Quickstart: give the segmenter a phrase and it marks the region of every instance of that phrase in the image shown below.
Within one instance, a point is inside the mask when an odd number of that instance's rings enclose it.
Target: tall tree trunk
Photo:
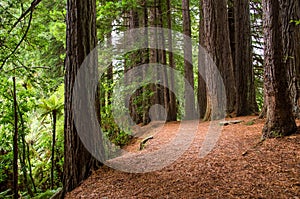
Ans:
[[[235,109],[236,91],[233,70],[233,65],[230,44],[229,31],[227,9],[227,5],[225,0],[216,1],[214,0],[203,0],[204,31],[205,33],[205,46],[208,52],[212,58],[220,72],[221,76],[222,76],[226,91],[226,98],[227,106],[226,110],[228,114],[233,113]],[[210,103],[208,103],[207,112],[205,118],[209,120],[211,110]],[[214,79],[209,76],[213,75],[214,71],[206,71],[207,79]],[[220,100],[219,98],[214,100]],[[213,102],[216,103],[222,103],[218,102]]]
[[[72,98],[73,91],[73,87],[77,73],[84,59],[95,47],[97,42],[96,31],[96,0],[68,0],[67,3],[67,53],[65,65],[66,70],[65,79],[65,123],[64,140],[65,138],[64,147],[64,165],[63,188],[62,196],[67,192],[72,190],[91,174],[91,170],[95,167],[96,161],[84,146],[78,135],[74,122],[74,111],[72,107],[73,97]],[[100,114],[97,98],[96,101],[97,114]]]
[[[143,98],[142,103],[143,111],[142,115],[142,119],[143,125],[150,123],[149,110],[150,103],[150,99],[148,95],[147,97],[147,93],[149,92],[149,86],[144,86],[142,89]],[[144,41],[144,46],[149,46],[148,37],[148,28],[147,30],[148,24],[148,2],[147,0],[143,0],[142,5],[143,9],[141,15],[141,19],[140,21],[141,27],[144,27],[144,36],[145,34]],[[146,48],[142,50],[142,64],[149,64],[149,50],[150,49]],[[142,75],[145,77],[145,74]]]
[[[111,62],[107,70],[107,83],[109,86],[109,90],[107,92],[107,104],[110,105],[111,105],[112,99],[112,90],[111,86],[113,83],[113,63]],[[107,35],[107,46],[110,47],[112,46],[112,26],[111,24],[110,29]]]
[[[32,198],[34,195],[30,187],[30,184],[28,182],[27,175],[26,156],[28,152],[29,154],[29,151],[28,150],[26,154],[27,144],[25,138],[25,125],[22,114],[20,107],[17,102],[17,108],[20,120],[21,126],[21,133],[19,133],[20,137],[21,137],[22,149],[22,153],[20,155],[20,160],[22,171],[23,171],[24,185],[27,189],[28,193]]]
[[[56,135],[56,126],[57,114],[57,110],[53,110],[52,113],[53,130],[52,133],[52,147],[51,164],[51,189],[54,189],[54,176],[55,160],[55,151]]]
[[[27,159],[29,170],[29,174],[33,187],[35,194],[37,191],[36,186],[34,180],[32,171],[32,167],[30,157],[30,152],[29,154],[30,148],[28,143],[26,143],[26,147],[28,152],[27,155]]]
[[[164,9],[164,5],[162,2],[162,0],[158,0],[158,14],[157,12],[158,18],[158,26],[159,30],[158,33],[159,43],[160,49],[158,50],[159,54],[159,63],[163,65],[165,67],[167,63],[165,38],[165,33],[163,29],[164,27],[164,21],[166,10]],[[169,116],[170,118],[170,112],[169,114],[170,109],[169,104],[170,104],[170,100],[169,89],[168,90],[169,84],[166,67],[162,72],[162,74],[158,74],[158,75],[162,82],[161,82],[164,86],[164,87],[160,85],[160,104],[164,106],[166,113],[166,118],[164,118],[164,114],[163,110],[161,110],[160,114],[161,116],[161,120],[166,119],[166,121],[170,121]]]
[[[14,107],[13,105],[14,113],[14,126],[13,145],[13,198],[15,199],[19,198],[18,189],[18,122],[17,105],[16,86],[16,80],[14,76],[13,78],[13,97]]]
[[[171,5],[170,0],[166,0],[167,12],[167,16],[168,34],[168,48],[169,62],[169,66],[171,69],[175,69],[175,65],[173,53],[173,45],[172,28],[171,8]],[[170,77],[170,83],[169,88],[170,86],[169,94],[170,98],[169,107],[169,112],[168,117],[169,121],[176,121],[177,119],[177,115],[176,98],[175,94],[171,91],[174,89],[174,74],[171,70],[169,75]]]
[[[266,96],[267,114],[267,120],[264,126],[263,131],[263,137],[265,138],[283,136],[288,135],[296,130],[296,126],[294,118],[292,112],[292,106],[290,100],[288,91],[287,76],[287,64],[285,64],[283,60],[284,56],[283,52],[282,27],[279,0],[263,0],[264,20],[264,27],[265,51],[265,62],[264,83],[264,87]]]
[[[254,77],[252,61],[251,35],[250,21],[250,17],[249,0],[234,0],[234,16],[234,50],[233,52],[235,72],[235,79],[237,92],[236,103],[236,116],[249,115],[258,111],[255,94],[254,81]]]
[[[206,111],[207,105],[207,99],[206,76],[206,72],[203,62],[201,54],[201,48],[204,48],[205,44],[204,27],[203,8],[203,0],[200,0],[200,12],[199,31],[199,36],[198,63],[198,93],[197,93],[199,112],[199,117],[203,119],[204,119]]]
[[[194,93],[187,93],[188,91],[189,86],[190,88],[191,86],[194,91],[194,77],[192,61],[192,43],[190,42],[191,36],[191,23],[189,5],[190,1],[188,0],[182,0],[182,6],[183,26],[183,32],[185,36],[184,41],[184,74],[185,78],[187,81],[185,84],[185,118],[188,119],[195,119],[196,115],[195,104],[195,98]]]
[[[149,59],[149,63],[152,64],[156,64],[159,62],[158,51],[158,33],[156,29],[152,29],[155,31],[151,31],[149,34],[149,42],[152,44],[150,45],[156,47],[150,49]],[[158,26],[157,7],[157,0],[154,0],[150,2],[154,4],[151,5],[149,19],[149,25],[152,27],[156,27]],[[160,98],[159,91],[160,93],[159,85],[153,83],[153,84],[150,85],[150,89],[154,94],[151,98],[150,102],[150,106],[152,106],[160,103],[159,96]],[[160,114],[159,110],[154,109],[153,113],[151,116],[151,120],[159,120],[160,118]],[[156,76],[157,79],[157,74],[155,74]]]
[[[288,87],[289,85],[290,96],[293,108],[293,113],[296,118],[300,119],[300,59],[300,25],[296,25],[295,23],[291,22],[291,20],[300,19],[300,2],[293,0],[280,0],[282,15],[282,25],[283,37],[284,61],[288,68]]]
[[[234,4],[236,0],[229,0],[227,1],[228,19],[229,30],[230,44],[232,56],[232,60],[234,64],[235,62],[235,32],[236,34],[235,27],[235,14],[236,14],[234,9]],[[233,67],[234,75],[236,69],[237,68]]]
[[[138,106],[142,105],[139,103],[141,95],[142,95],[142,89],[137,89],[134,93],[130,98],[130,105],[129,107],[132,120],[137,124],[142,122],[143,121],[142,114],[137,110],[139,110]],[[125,71],[126,72],[131,69],[135,67],[140,65],[141,63],[142,58],[138,56],[140,56],[140,51],[142,50],[136,50],[132,52],[129,52],[129,60],[127,60],[127,65]],[[129,15],[129,30],[139,28],[139,12],[134,8],[130,10]],[[128,77],[131,78],[127,81],[131,82],[134,82],[136,77]],[[133,40],[136,38],[130,38]]]

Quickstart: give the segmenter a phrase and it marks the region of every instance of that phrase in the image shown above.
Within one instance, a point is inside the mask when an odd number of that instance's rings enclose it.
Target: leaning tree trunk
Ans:
[[[237,92],[236,103],[236,115],[238,116],[249,115],[258,112],[258,107],[256,101],[254,83],[254,77],[252,61],[251,35],[250,19],[250,15],[249,0],[233,0],[234,14],[233,13],[234,20],[234,46],[233,57],[235,70],[235,79]]]
[[[67,3],[67,53],[65,65],[66,70],[65,79],[65,107],[64,146],[64,165],[63,188],[62,195],[72,190],[91,174],[91,170],[95,167],[96,161],[84,146],[79,136],[74,123],[75,113],[72,107],[73,97],[72,98],[74,84],[77,73],[86,56],[95,48],[97,40],[96,33],[96,0],[68,0]],[[97,109],[97,113],[100,113],[98,105],[95,105]]]
[[[216,65],[219,70],[224,82],[226,93],[226,100],[227,106],[226,110],[227,114],[233,113],[235,109],[236,91],[233,70],[233,65],[230,45],[229,30],[227,9],[227,5],[225,0],[216,1],[214,0],[203,0],[204,31],[205,33],[205,47],[212,58]],[[206,111],[205,119],[210,119],[211,107],[210,108],[211,98],[208,102],[208,106]],[[215,72],[213,71],[206,71],[207,81],[212,78]],[[215,103],[221,104],[221,102],[212,102]],[[216,100],[222,100],[220,99],[213,99]],[[218,88],[212,89],[214,90]]]
[[[284,56],[283,51],[282,29],[280,5],[278,0],[263,0],[264,18],[264,25],[265,53],[265,61],[264,84],[264,88],[266,97],[267,113],[267,120],[263,129],[263,138],[275,137],[288,135],[296,130],[296,126],[294,118],[292,112],[292,106],[290,100],[288,91],[287,76],[287,66],[283,60]]]

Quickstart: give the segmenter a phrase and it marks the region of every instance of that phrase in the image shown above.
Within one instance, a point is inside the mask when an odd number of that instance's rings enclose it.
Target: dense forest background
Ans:
[[[0,126],[0,197],[47,198],[57,192],[65,193],[72,190],[96,168],[100,165],[85,148],[78,137],[73,119],[72,104],[72,91],[76,74],[85,57],[99,44],[110,46],[112,36],[133,29],[147,27],[159,27],[180,32],[196,41],[207,51],[218,68],[223,79],[226,95],[226,117],[250,115],[258,115],[267,119],[262,134],[263,139],[287,135],[296,131],[295,119],[300,117],[299,101],[300,49],[300,3],[295,0],[230,0],[226,1],[200,0],[143,0],[133,1],[129,0],[113,1],[92,0],[44,1],[40,0],[28,1],[5,0],[0,3],[1,22],[0,37],[0,105],[1,109]],[[213,117],[211,107],[213,103],[221,104],[222,99],[213,99],[208,91],[207,83],[213,78],[214,74],[209,68],[200,75],[198,71],[201,67],[190,63],[191,56],[201,57],[193,53],[191,43],[182,38],[184,49],[184,58],[172,53],[172,49],[179,44],[173,44],[171,31],[157,32],[145,42],[163,46],[168,50],[150,48],[140,49],[123,55],[119,62],[113,62],[99,81],[99,92],[96,98],[96,108],[104,136],[118,146],[123,146],[129,143],[132,138],[131,132],[121,129],[114,120],[112,112],[112,93],[116,80],[123,77],[126,72],[139,65],[153,63],[160,63],[181,72],[194,92],[192,96],[185,96],[185,102],[180,104],[169,88],[175,83],[171,73],[159,74],[168,88],[157,84],[144,85],[134,92],[127,107],[133,121],[137,124],[147,125],[151,120],[149,112],[152,105],[159,104],[166,109],[166,119],[161,111],[155,111],[156,120],[179,121],[184,118],[205,120],[218,119]],[[187,85],[182,85],[183,91],[187,89]]]

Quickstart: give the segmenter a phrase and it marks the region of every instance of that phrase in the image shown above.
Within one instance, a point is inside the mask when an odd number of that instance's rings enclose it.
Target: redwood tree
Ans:
[[[231,52],[229,33],[228,17],[227,8],[227,4],[225,0],[216,1],[214,0],[203,0],[203,11],[204,25],[205,43],[205,47],[215,63],[220,72],[221,76],[222,76],[226,91],[227,105],[227,113],[229,114],[234,112],[234,108],[236,99],[236,91],[233,70],[233,64]],[[208,100],[207,110],[206,114],[205,119],[209,119],[211,108]],[[215,71],[206,71],[207,80],[214,78],[210,77],[214,75]],[[218,103],[217,101],[213,103]]]
[[[198,91],[197,95],[198,103],[199,112],[198,110],[199,116],[200,118],[204,118],[205,116],[206,111],[207,107],[207,96],[206,79],[205,68],[203,65],[203,61],[201,55],[201,48],[205,46],[205,39],[204,26],[203,7],[203,0],[200,0],[200,12],[199,31],[199,46],[200,44],[198,51]]]
[[[166,6],[167,10],[166,13],[168,33],[168,47],[169,53],[168,51],[169,62],[169,66],[170,68],[175,69],[175,65],[173,53],[173,44],[172,28],[171,8],[171,4],[170,0],[166,0]],[[176,121],[177,117],[176,97],[175,95],[171,90],[175,89],[174,88],[174,74],[172,70],[169,75],[170,76],[169,89],[170,87],[169,96],[170,96],[169,107],[168,120],[171,121]]]
[[[236,87],[237,91],[236,100],[236,116],[244,115],[248,115],[259,111],[257,105],[254,84],[254,77],[252,61],[251,35],[250,23],[250,19],[249,0],[234,0],[233,3],[234,12],[233,16],[234,20],[234,30],[233,35],[234,41],[232,46],[234,50],[232,52],[234,67]]]
[[[267,120],[263,129],[263,137],[265,138],[283,136],[287,135],[296,131],[296,126],[294,118],[292,112],[292,107],[291,102],[289,97],[287,79],[287,65],[284,61],[282,29],[281,13],[280,9],[280,5],[278,0],[263,0],[264,21],[265,58],[264,86],[267,110]]]
[[[296,25],[296,23],[290,20],[300,19],[300,1],[290,0],[280,0],[280,9],[282,13],[282,19],[283,43],[284,62],[287,66],[288,70],[288,82],[291,100],[293,108],[293,113],[295,117],[300,118],[300,59],[300,25]]]
[[[90,175],[96,161],[88,151],[87,151],[79,137],[74,122],[75,113],[72,107],[73,97],[72,98],[74,84],[77,73],[86,56],[94,49],[97,43],[96,30],[96,0],[67,0],[67,45],[66,43],[67,52],[65,66],[66,71],[65,76],[65,126],[64,135],[65,139],[64,146],[64,165],[63,188],[62,195],[69,191],[73,190],[76,186]],[[99,106],[97,106],[98,110]]]
[[[190,94],[191,93],[187,93],[188,89],[191,85],[192,89],[194,89],[194,81],[193,66],[191,62],[192,58],[192,44],[189,40],[191,37],[191,23],[189,5],[189,0],[182,0],[182,6],[183,26],[183,32],[186,37],[184,39],[184,74],[185,78],[187,81],[185,84],[185,113],[186,119],[194,119],[196,115],[195,106],[195,102],[194,95],[190,96],[186,96]]]

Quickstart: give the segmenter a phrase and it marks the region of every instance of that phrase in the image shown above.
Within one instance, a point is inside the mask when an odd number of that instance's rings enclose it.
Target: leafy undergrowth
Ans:
[[[300,134],[298,133],[288,137],[267,140],[260,143],[261,131],[265,120],[254,119],[256,117],[241,117],[234,120],[239,119],[244,121],[242,123],[224,126],[220,137],[217,144],[211,152],[203,158],[199,158],[199,151],[209,125],[208,121],[200,124],[194,141],[187,151],[178,159],[172,164],[158,171],[137,174],[133,173],[127,173],[112,169],[105,166],[94,172],[91,176],[72,192],[67,194],[66,198],[295,198],[299,198],[300,194]],[[172,139],[179,126],[179,122],[173,122],[167,124],[156,132],[153,139],[149,140],[142,151],[139,151],[139,140],[124,149],[132,152],[145,153],[162,147]]]

